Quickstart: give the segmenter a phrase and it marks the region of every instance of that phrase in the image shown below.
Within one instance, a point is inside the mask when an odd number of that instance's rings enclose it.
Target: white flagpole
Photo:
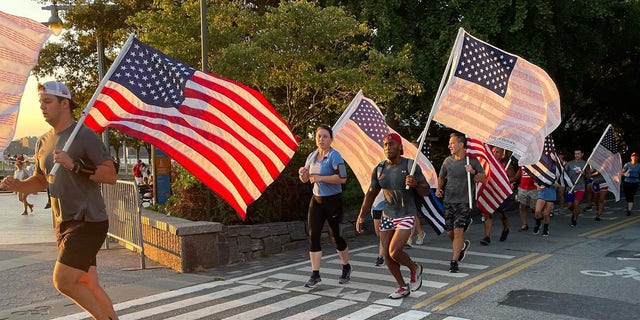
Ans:
[[[460,27],[446,66],[437,92],[431,110],[424,128],[419,138],[418,151],[421,152],[423,146],[426,139],[428,129],[431,122],[434,116],[442,91],[450,72],[451,66],[454,59],[454,53],[458,52],[462,42],[461,40],[464,33],[464,29]],[[410,175],[414,175],[418,159],[418,153],[417,153],[410,171]]]
[[[470,172],[467,171],[468,192],[469,204],[469,208],[471,209],[473,208],[472,199],[471,181],[471,177]],[[470,156],[466,156],[466,164],[468,165],[470,164],[469,157]]]
[[[363,94],[361,88],[356,95],[354,97],[350,103],[345,109],[345,110],[340,117],[336,122],[332,128],[335,132],[337,128],[342,126],[342,122],[344,122],[346,118],[350,116],[352,112],[346,112],[353,108],[357,107],[356,102],[360,100]]]
[[[611,126],[613,125],[609,124],[604,131],[598,142],[594,147],[590,155],[581,171],[576,179],[573,183],[572,189],[568,192],[572,192],[578,180],[579,180],[583,173],[585,169],[588,165],[597,147],[599,146],[607,132]]]
[[[135,37],[135,33],[131,33],[120,52],[111,66],[108,71],[102,79],[98,87],[94,93],[91,99],[85,108],[81,113],[81,116],[76,124],[74,129],[63,147],[62,151],[67,152],[70,146],[77,135],[77,134],[84,122],[89,111],[95,102],[101,90],[105,85],[107,81],[120,63]],[[49,174],[50,178],[54,176],[60,166],[60,163],[55,163]]]

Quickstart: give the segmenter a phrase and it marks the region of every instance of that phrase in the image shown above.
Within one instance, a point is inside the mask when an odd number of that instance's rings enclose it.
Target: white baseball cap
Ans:
[[[67,86],[61,82],[55,81],[50,81],[43,84],[39,85],[39,92],[42,93],[49,94],[68,99],[70,100],[72,109],[79,107],[77,103],[72,99],[71,93]]]
[[[40,89],[40,92],[57,96],[65,98],[72,100],[71,94],[70,91],[66,85],[60,82],[56,81],[48,81],[50,82],[45,82]]]

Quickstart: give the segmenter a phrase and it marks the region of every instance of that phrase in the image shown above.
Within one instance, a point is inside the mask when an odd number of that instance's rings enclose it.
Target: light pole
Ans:
[[[68,10],[72,8],[71,6],[63,5],[58,5],[54,0],[50,6],[41,7],[42,10],[51,10],[51,16],[47,22],[43,22],[44,25],[48,26],[52,33],[57,36],[60,35],[63,29],[63,22],[59,15],[59,10]],[[96,33],[98,68],[98,73],[100,81],[104,76],[104,47],[101,35],[97,31]],[[103,142],[106,148],[110,153],[109,138],[109,131],[106,127],[102,135]]]

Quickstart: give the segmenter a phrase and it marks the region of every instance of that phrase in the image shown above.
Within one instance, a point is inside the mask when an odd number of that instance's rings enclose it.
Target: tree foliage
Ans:
[[[639,99],[638,85],[640,38],[640,5],[638,1],[616,0],[607,1],[589,0],[442,0],[438,1],[406,0],[241,1],[209,0],[207,4],[208,38],[207,69],[221,76],[242,82],[261,91],[300,137],[307,137],[319,123],[333,124],[358,90],[363,89],[365,95],[374,99],[386,115],[389,124],[408,138],[415,140],[428,117],[459,27],[500,48],[522,57],[546,70],[557,85],[561,96],[563,123],[553,136],[560,147],[570,148],[578,144],[587,149],[595,144],[607,123],[612,123],[629,148],[640,148],[640,127],[633,102]],[[64,33],[60,41],[47,43],[35,70],[38,75],[53,75],[71,84],[80,102],[88,101],[98,83],[95,44],[97,35],[104,40],[108,65],[113,61],[128,34],[134,30],[142,40],[166,53],[195,67],[203,67],[200,52],[200,0],[148,0],[76,1],[66,0],[58,4],[74,4],[64,17],[73,31]],[[269,211],[267,200],[275,203],[286,190],[297,189],[295,168],[314,145],[306,139],[293,161],[281,176],[248,211],[267,216],[296,205],[282,203]],[[442,136],[431,151],[437,159],[447,153],[445,131],[438,125],[431,125],[430,136]]]

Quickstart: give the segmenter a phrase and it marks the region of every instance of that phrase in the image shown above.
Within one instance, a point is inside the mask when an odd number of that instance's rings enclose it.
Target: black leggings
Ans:
[[[634,202],[634,197],[639,185],[638,183],[632,183],[624,182],[623,187],[626,200],[626,201],[631,203]]]
[[[310,247],[310,252],[316,252],[321,251],[321,234],[326,220],[329,226],[329,234],[332,238],[337,250],[342,251],[347,248],[347,242],[341,237],[339,225],[343,217],[341,194],[321,197],[319,196],[312,196],[309,207],[308,216],[308,223]]]

